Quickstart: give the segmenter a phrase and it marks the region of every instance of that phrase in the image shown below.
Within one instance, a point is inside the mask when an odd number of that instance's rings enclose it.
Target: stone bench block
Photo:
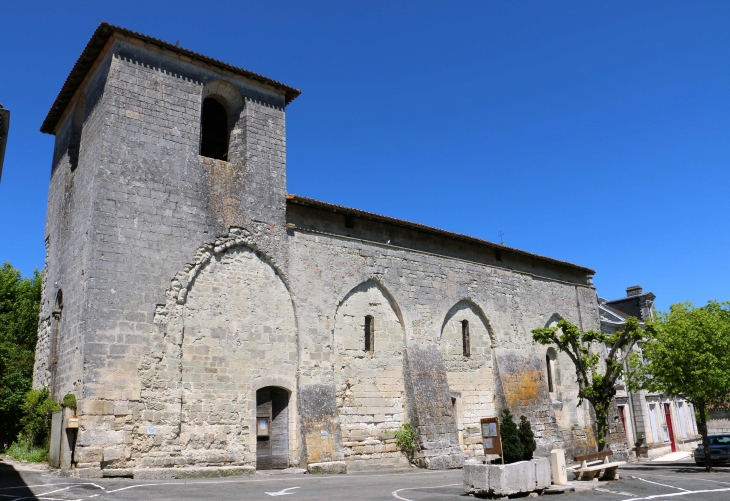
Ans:
[[[310,463],[307,467],[307,471],[311,474],[345,474],[347,471],[347,464],[343,461],[334,461],[332,462]]]

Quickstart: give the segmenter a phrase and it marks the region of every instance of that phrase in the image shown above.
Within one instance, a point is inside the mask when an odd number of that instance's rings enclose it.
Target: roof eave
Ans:
[[[575,264],[536,254],[466,235],[456,233],[422,224],[351,208],[328,203],[292,194],[287,194],[287,201],[305,206],[311,206],[332,211],[364,218],[439,235],[451,238],[510,252],[527,257],[548,262],[554,265],[570,268],[584,272],[588,275],[595,275],[595,270]]]
[[[50,134],[55,134],[56,128],[66,109],[71,102],[77,90],[100,55],[110,38],[116,34],[135,38],[163,49],[172,51],[195,60],[226,71],[232,72],[255,82],[269,86],[282,93],[287,105],[301,94],[300,90],[255,73],[177,46],[164,41],[107,23],[102,21],[93,34],[63,85],[41,126],[40,132]]]

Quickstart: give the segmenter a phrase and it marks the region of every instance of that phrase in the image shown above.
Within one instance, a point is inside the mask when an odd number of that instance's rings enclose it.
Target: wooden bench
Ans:
[[[603,480],[613,480],[619,478],[617,472],[618,467],[627,463],[622,461],[614,462],[609,462],[609,456],[613,455],[612,450],[608,450],[600,452],[573,457],[575,461],[580,463],[579,467],[570,468],[576,477],[576,480],[591,480],[597,475]],[[602,462],[594,465],[587,465],[587,461],[602,458]],[[602,471],[603,475],[598,475]]]

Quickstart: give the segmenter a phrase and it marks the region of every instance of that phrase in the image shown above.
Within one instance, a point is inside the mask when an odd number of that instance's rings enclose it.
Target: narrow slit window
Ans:
[[[229,141],[228,113],[222,104],[213,98],[209,97],[204,99],[202,108],[201,131],[201,140],[200,155],[211,158],[222,160],[227,160],[228,155]]]
[[[471,356],[470,355],[470,341],[469,324],[468,320],[464,320],[461,322],[462,326],[462,341],[463,355],[467,357]]]
[[[365,351],[372,353],[374,350],[374,320],[373,316],[369,315],[365,317],[364,339],[365,341]]]
[[[548,353],[546,356],[547,375],[548,389],[550,393],[554,393],[553,370],[553,363],[552,359]]]
[[[354,228],[354,217],[349,215],[347,216],[345,216],[345,227],[348,228]]]

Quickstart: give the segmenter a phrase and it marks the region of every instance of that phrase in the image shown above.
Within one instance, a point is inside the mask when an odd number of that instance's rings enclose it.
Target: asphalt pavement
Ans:
[[[462,470],[440,471],[413,470],[399,473],[367,473],[340,475],[280,474],[269,475],[261,474],[231,478],[145,481],[141,480],[108,478],[87,480],[60,477],[57,472],[0,460],[0,500],[16,501],[38,499],[63,501],[140,500],[189,500],[212,499],[217,500],[256,501],[280,498],[287,501],[364,500],[433,501],[470,499],[462,493]],[[659,463],[652,462],[629,465],[620,469],[621,480],[606,482],[572,482],[580,491],[544,497],[558,501],[650,499],[657,500],[730,500],[730,468],[724,467],[708,474],[690,462]]]

